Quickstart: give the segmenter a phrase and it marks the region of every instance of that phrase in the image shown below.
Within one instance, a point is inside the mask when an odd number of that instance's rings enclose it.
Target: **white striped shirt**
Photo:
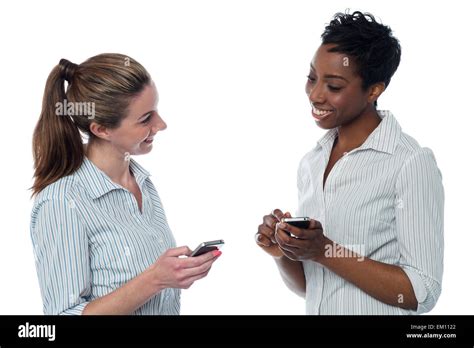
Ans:
[[[306,283],[306,314],[388,315],[393,314],[417,314],[431,311],[440,296],[443,270],[443,251],[444,193],[441,175],[431,149],[420,147],[414,139],[404,133],[391,113],[387,111],[378,111],[382,121],[361,146],[344,155],[334,166],[328,176],[323,191],[323,177],[338,129],[331,129],[320,139],[316,147],[302,158],[298,172],[298,216],[308,216],[321,222],[325,235],[333,241],[361,255],[377,261],[401,267],[407,275],[413,287],[418,303],[417,311],[406,310],[386,304],[372,297],[354,285],[318,263],[311,261],[303,261]]]
[[[35,254],[36,267],[43,301],[43,310],[45,314],[81,314],[84,308],[90,301],[110,293],[141,273],[156,261],[162,253],[176,244],[168,225],[160,199],[150,178],[150,174],[131,158],[130,168],[142,193],[142,212],[138,209],[137,201],[132,193],[114,182],[102,171],[95,166],[89,159],[85,158],[80,168],[73,174],[62,178],[44,189],[36,196],[32,210],[30,231]],[[165,289],[153,297],[132,314],[154,314],[175,315],[179,314],[180,304],[180,291],[176,289]]]

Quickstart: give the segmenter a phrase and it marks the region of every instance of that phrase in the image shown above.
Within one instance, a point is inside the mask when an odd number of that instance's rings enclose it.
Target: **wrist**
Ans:
[[[150,287],[153,294],[156,294],[160,292],[165,289],[165,287],[161,280],[157,275],[157,273],[155,269],[155,264],[144,271],[142,274],[146,284]]]
[[[279,261],[283,259],[284,258],[286,258],[286,256],[282,254],[283,255],[280,255],[272,256],[275,261]]]
[[[329,248],[333,248],[335,244],[335,243],[323,235],[321,240],[320,243],[320,249],[316,256],[312,259],[312,261],[317,262],[323,265],[324,265],[326,260],[327,260],[326,256],[326,252]]]

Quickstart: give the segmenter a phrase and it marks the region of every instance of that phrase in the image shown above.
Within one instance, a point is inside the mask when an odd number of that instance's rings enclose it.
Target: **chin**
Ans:
[[[142,147],[136,148],[125,153],[128,153],[133,156],[137,156],[147,154],[152,151],[152,145],[150,145],[145,148],[146,147]]]
[[[331,123],[326,124],[326,123],[318,121],[315,120],[315,124],[320,128],[325,130],[329,130],[338,127],[338,126]]]
[[[146,148],[139,149],[141,150],[139,154],[146,154],[150,153],[153,148],[153,144],[150,144],[146,146]]]

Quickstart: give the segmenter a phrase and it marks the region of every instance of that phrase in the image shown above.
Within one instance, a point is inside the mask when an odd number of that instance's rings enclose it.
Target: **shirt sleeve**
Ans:
[[[418,303],[417,314],[426,313],[433,309],[440,295],[443,271],[444,239],[444,192],[441,173],[438,168],[433,154],[430,149],[424,148],[411,157],[400,171],[396,184],[396,199],[395,210],[397,235],[400,251],[400,265],[410,280]]]
[[[33,210],[32,219],[31,234],[35,255],[36,266],[43,303],[43,312],[48,315],[69,314],[81,314],[88,302],[87,297],[90,293],[90,270],[88,240],[85,228],[78,215],[73,201],[50,199],[41,203]]]

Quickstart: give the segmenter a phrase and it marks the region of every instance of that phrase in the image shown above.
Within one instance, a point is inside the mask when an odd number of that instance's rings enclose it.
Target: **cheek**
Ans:
[[[142,141],[146,138],[148,133],[146,129],[142,127],[138,127],[140,128],[130,128],[125,131],[119,133],[117,138],[124,147],[133,146]]]
[[[358,109],[364,99],[362,94],[357,91],[350,89],[346,89],[341,92],[333,94],[329,96],[330,103],[337,109],[343,110],[347,110]]]
[[[311,83],[307,82],[305,85],[305,91],[307,96],[309,97],[311,91],[311,87],[312,87]]]
[[[327,101],[328,99],[329,104],[335,108],[336,110],[344,109],[348,106],[346,105],[347,97],[344,93],[330,93],[332,94],[328,94]]]

